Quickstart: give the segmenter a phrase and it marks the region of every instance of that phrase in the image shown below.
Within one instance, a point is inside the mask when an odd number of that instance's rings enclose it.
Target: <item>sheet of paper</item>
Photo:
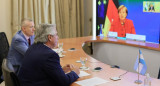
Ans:
[[[91,74],[88,74],[88,73],[84,71],[80,71],[79,77],[87,76]]]
[[[109,82],[109,81],[96,77],[88,79],[87,79],[75,82],[76,83],[82,86],[93,86],[105,83]]]

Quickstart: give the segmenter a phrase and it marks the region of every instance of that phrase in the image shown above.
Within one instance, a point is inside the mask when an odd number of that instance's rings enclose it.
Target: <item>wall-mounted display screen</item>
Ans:
[[[146,37],[146,42],[148,42],[159,43],[160,35],[160,0],[96,0],[97,8],[96,22],[97,23],[96,28],[96,35],[105,36],[107,36],[109,32],[117,32],[117,36],[119,37],[123,37],[125,38],[127,33],[132,34],[142,35]]]

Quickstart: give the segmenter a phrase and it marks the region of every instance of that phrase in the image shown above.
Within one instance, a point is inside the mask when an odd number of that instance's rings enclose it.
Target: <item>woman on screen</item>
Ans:
[[[115,32],[117,32],[119,38],[120,37],[126,37],[126,33],[132,34],[136,34],[135,29],[133,23],[133,21],[128,19],[126,19],[127,14],[128,16],[128,11],[126,7],[123,5],[121,5],[118,9],[118,11],[119,19],[115,20],[111,25],[110,31]]]

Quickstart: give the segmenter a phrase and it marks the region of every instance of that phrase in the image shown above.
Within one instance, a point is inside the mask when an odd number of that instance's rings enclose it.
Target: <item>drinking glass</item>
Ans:
[[[85,66],[86,62],[87,62],[87,58],[84,58],[80,57],[80,60],[82,65],[81,69],[85,70],[85,69],[89,68]]]
[[[59,49],[63,49],[63,43],[58,43],[58,47]]]
[[[61,53],[63,52],[63,43],[58,43],[58,48]]]

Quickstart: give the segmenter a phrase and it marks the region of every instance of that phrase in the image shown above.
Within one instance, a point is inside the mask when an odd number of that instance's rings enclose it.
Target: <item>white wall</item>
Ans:
[[[12,36],[11,29],[11,0],[0,0],[0,32],[5,32],[7,36],[9,42],[10,44]]]

